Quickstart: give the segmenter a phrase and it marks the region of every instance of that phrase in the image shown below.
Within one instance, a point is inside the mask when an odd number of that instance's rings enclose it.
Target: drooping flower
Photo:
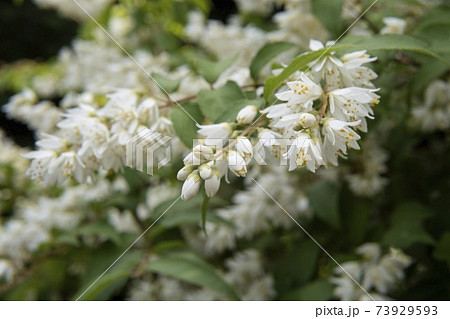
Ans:
[[[229,150],[228,153],[227,159],[228,161],[228,165],[230,169],[236,176],[240,176],[242,177],[246,175],[247,171],[246,163],[243,157],[237,152],[233,150]]]
[[[357,126],[361,121],[351,122],[346,122],[329,118],[325,120],[323,126],[324,133],[325,137],[325,143],[330,143],[337,149],[338,149],[345,154],[348,146],[354,149],[360,149],[357,141],[361,138],[355,131],[350,128],[352,126]]]
[[[232,129],[229,123],[224,122],[224,123],[215,124],[207,125],[197,125],[199,129],[198,129],[197,133],[198,133],[200,137],[204,139],[204,143],[209,146],[223,147],[224,143],[231,135]]]
[[[188,200],[195,196],[198,192],[201,184],[201,179],[199,175],[197,170],[195,170],[188,176],[182,187],[181,198],[184,200]]]
[[[205,181],[205,191],[208,197],[212,197],[219,191],[221,179],[219,171],[217,169],[213,169],[212,172],[211,177]]]
[[[247,163],[251,158],[253,155],[253,147],[249,139],[245,137],[241,136],[237,138],[236,147],[237,152],[242,156]]]
[[[288,158],[289,162],[289,170],[291,171],[298,167],[302,167],[306,166],[310,171],[315,172],[316,168],[321,165],[325,165],[321,152],[320,144],[312,139],[309,134],[304,133],[300,133],[295,139],[291,145],[287,153],[284,154],[284,157]]]

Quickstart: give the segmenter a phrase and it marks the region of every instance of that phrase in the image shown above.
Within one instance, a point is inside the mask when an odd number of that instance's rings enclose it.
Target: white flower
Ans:
[[[237,138],[236,149],[239,154],[247,161],[250,160],[253,155],[253,147],[249,139],[245,137],[241,136]]]
[[[424,101],[412,109],[412,124],[425,132],[431,132],[435,130],[440,130],[444,131],[450,127],[450,83],[440,80],[435,80],[426,88],[424,96]]]
[[[194,157],[202,161],[209,160],[214,156],[214,152],[212,148],[211,147],[200,144],[199,144],[194,147],[192,152]]]
[[[62,152],[56,159],[51,161],[49,165],[47,174],[44,179],[44,183],[47,185],[54,184],[54,183],[61,184],[68,178],[72,176],[80,183],[86,182],[87,171],[85,170],[85,166],[77,154],[74,151]]]
[[[325,163],[323,159],[321,154],[321,150],[320,146],[318,142],[313,140],[308,134],[304,133],[300,133],[289,148],[288,152],[283,155],[284,157],[289,159],[289,170],[292,171],[297,167],[301,167],[306,166],[310,171],[315,172],[315,169],[320,165],[324,165]]]
[[[373,88],[375,87],[372,81],[379,76],[371,69],[361,65],[377,60],[377,57],[370,57],[366,52],[366,50],[349,53],[344,55],[341,59],[344,63],[344,68],[345,66],[347,76],[350,82],[346,82],[346,86],[352,86],[368,88]]]
[[[281,135],[268,129],[264,129],[262,130],[261,130],[259,134],[258,133],[260,143],[264,146],[267,147],[275,145],[278,145],[279,143],[278,139],[282,138],[281,137]]]
[[[338,120],[332,119],[326,119],[323,126],[325,138],[325,141],[332,144],[336,149],[338,149],[345,154],[348,146],[354,149],[361,149],[356,141],[360,139],[360,136],[353,130],[348,126],[357,126],[361,121],[351,122],[346,122]]]
[[[215,195],[218,191],[220,187],[220,180],[221,180],[219,172],[217,170],[213,170],[212,176],[208,179],[205,182],[205,190],[208,197],[211,197]]]
[[[139,117],[141,123],[145,125],[150,125],[156,122],[159,118],[159,109],[155,99],[151,98],[147,98],[141,102],[137,108],[137,113]]]
[[[249,124],[253,121],[257,114],[258,108],[254,105],[247,105],[247,106],[240,110],[238,114],[237,115],[236,119],[239,124]]]
[[[199,167],[199,173],[200,177],[204,180],[206,180],[210,179],[213,175],[213,171],[210,165],[206,164],[204,164]]]
[[[279,104],[273,105],[261,111],[261,113],[267,114],[267,117],[271,119],[281,117],[285,115],[291,114],[293,112],[291,108],[289,107],[288,107],[287,103],[283,103]]]
[[[298,131],[303,128],[308,128],[312,126],[316,123],[316,117],[310,113],[294,113],[292,114],[286,115],[282,117],[278,120],[272,122],[271,126],[275,128],[294,130]]]
[[[222,147],[225,140],[229,138],[232,132],[232,129],[229,123],[218,123],[220,124],[204,125],[197,125],[200,130],[197,131],[201,138],[204,138],[205,144],[211,146]]]
[[[358,86],[371,88],[375,86],[370,82],[377,77],[376,73],[366,67],[363,67],[362,64],[369,63],[377,59],[366,54],[366,51],[357,51],[345,55],[340,59],[334,56],[334,52],[310,63],[311,71],[313,80],[317,82],[324,80],[328,91],[344,87]],[[323,44],[317,41],[311,40],[310,47],[313,51],[324,48]]]
[[[369,89],[354,87],[350,87],[348,88],[335,90],[329,93],[330,111],[333,117],[339,120],[346,121],[352,121],[363,120],[364,117],[373,118],[373,112],[372,107],[379,103],[379,96],[373,92],[377,89]],[[360,126],[358,128],[364,131],[364,127]]]
[[[380,32],[380,34],[404,34],[404,33],[406,26],[406,21],[403,19],[395,17],[383,17],[383,22],[385,25]]]
[[[312,126],[316,123],[316,117],[310,113],[301,113],[300,116],[298,123],[304,128],[308,128]]]
[[[88,151],[92,151],[93,154],[100,160],[109,146],[110,138],[109,130],[106,126],[95,119],[91,119],[86,121],[82,128],[80,132],[83,140],[81,148],[78,150],[78,154],[81,156],[85,155]]]
[[[187,178],[182,187],[181,198],[184,200],[188,200],[195,196],[198,192],[201,184],[201,180],[197,172],[197,170],[196,170],[190,174]]]
[[[0,278],[4,278],[7,283],[13,282],[12,281],[13,279],[16,271],[15,268],[11,262],[5,259],[0,259]]]
[[[244,159],[238,152],[231,150],[228,153],[228,165],[231,171],[237,175],[235,176],[241,176],[241,177],[245,176],[247,172],[246,163]]]
[[[177,175],[177,179],[181,181],[182,181],[186,180],[188,176],[192,171],[192,167],[191,165],[187,165],[178,171]]]
[[[310,111],[314,101],[320,98],[323,94],[322,87],[318,84],[312,81],[306,74],[302,73],[299,80],[287,83],[289,89],[284,92],[276,94],[277,99],[283,101],[287,101],[287,106],[291,108],[295,111],[303,110]]]

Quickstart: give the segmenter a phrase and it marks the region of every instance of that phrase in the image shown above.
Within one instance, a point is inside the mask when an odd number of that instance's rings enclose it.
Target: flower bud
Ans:
[[[177,179],[181,181],[184,181],[192,171],[192,167],[191,165],[187,165],[178,171],[177,175]]]
[[[308,128],[314,125],[316,121],[316,117],[313,114],[309,113],[303,113],[300,117],[299,121],[296,123],[294,124],[299,125],[303,128]]]
[[[200,177],[204,180],[207,180],[211,178],[213,173],[212,170],[211,166],[207,164],[204,164],[199,167],[199,173]]]
[[[236,119],[239,124],[249,124],[253,121],[257,114],[258,108],[254,105],[247,105],[247,106],[240,110],[238,114],[237,115]]]
[[[194,162],[194,156],[193,152],[189,152],[191,153],[187,154],[183,160],[183,162],[185,166],[192,165]]]
[[[208,160],[212,158],[214,154],[214,152],[212,148],[211,147],[200,144],[198,145],[196,145],[193,149],[193,154],[195,158],[202,160]]]
[[[220,187],[220,181],[221,179],[218,171],[216,170],[213,171],[211,178],[205,181],[205,191],[208,197],[211,197],[215,195],[218,191]]]
[[[182,187],[181,198],[184,200],[188,200],[195,196],[198,192],[201,184],[201,180],[197,172],[197,170],[195,170],[188,176]]]

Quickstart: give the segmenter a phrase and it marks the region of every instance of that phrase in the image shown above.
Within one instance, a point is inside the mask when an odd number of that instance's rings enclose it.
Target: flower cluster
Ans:
[[[61,184],[68,178],[72,177],[80,183],[91,181],[97,171],[112,172],[117,172],[122,169],[125,161],[125,145],[130,138],[138,133],[143,128],[149,128],[169,136],[174,136],[172,124],[168,118],[160,114],[156,101],[152,97],[142,96],[134,91],[126,89],[122,89],[108,95],[109,99],[104,105],[100,106],[94,102],[90,104],[82,104],[78,107],[68,109],[63,115],[63,119],[57,123],[58,130],[52,135],[43,133],[41,139],[36,143],[40,150],[29,152],[23,156],[32,160],[27,173],[32,179],[42,179],[46,185],[55,184]],[[179,143],[179,139],[174,137],[172,143]],[[181,148],[173,147],[174,151]]]
[[[219,188],[221,177],[225,175],[228,166],[237,176],[245,176],[253,154],[263,155],[269,162],[269,157],[286,159],[290,170],[305,167],[314,173],[319,166],[338,166],[338,157],[346,157],[348,149],[359,149],[358,141],[360,137],[358,131],[367,133],[367,119],[373,119],[373,108],[380,100],[371,81],[378,76],[364,64],[375,61],[364,50],[347,54],[340,58],[332,54],[321,58],[311,63],[308,72],[296,74],[296,79],[287,83],[287,88],[275,96],[281,102],[261,110],[261,116],[254,122],[259,110],[254,106],[247,106],[240,111],[234,123],[224,123],[199,126],[200,142],[184,160],[185,167],[178,174],[178,179],[187,181],[183,184],[182,199],[189,199],[197,193],[203,179],[205,183],[207,196],[213,196]],[[321,42],[312,40],[310,46],[313,51],[324,48]],[[253,134],[259,138],[255,150],[248,137]],[[267,128],[258,126],[265,118],[270,120]],[[230,137],[237,138],[222,149],[222,144]],[[242,131],[232,129],[240,125],[246,127]],[[218,141],[220,145],[211,146]]]
[[[61,113],[53,102],[46,100],[38,102],[40,101],[36,93],[30,89],[24,89],[23,91],[13,96],[8,103],[3,106],[3,109],[9,118],[21,121],[28,124],[29,128],[38,132],[53,132],[56,128],[56,124],[61,118]]]
[[[236,176],[244,177],[247,172],[247,166],[253,155],[253,147],[249,139],[243,135],[238,137],[223,149],[222,145],[229,138],[239,133],[234,131],[231,124],[227,123],[221,123],[209,125],[198,125],[201,144],[196,145],[190,153],[183,160],[185,166],[177,173],[177,179],[184,181],[181,198],[187,200],[191,198],[197,194],[202,180],[205,181],[205,190],[208,197],[214,196],[219,190],[221,178],[224,176],[228,179],[227,174],[229,168]],[[258,111],[256,106],[252,105],[248,105],[239,112],[236,119],[238,124],[249,124],[256,116]]]
[[[386,294],[393,289],[398,281],[404,278],[404,271],[412,262],[411,258],[400,251],[392,248],[388,254],[382,255],[381,247],[376,243],[366,243],[358,248],[356,252],[362,256],[362,260],[347,262],[341,265],[370,295],[374,300],[388,300],[390,299]],[[355,283],[341,268],[335,268],[336,276],[331,278],[330,281],[337,286],[334,291],[335,296],[342,300],[372,300],[360,287],[358,287]]]
[[[412,111],[412,125],[425,132],[430,132],[438,130],[444,131],[450,127],[450,83],[442,80],[435,80],[426,89],[423,102],[414,107]]]

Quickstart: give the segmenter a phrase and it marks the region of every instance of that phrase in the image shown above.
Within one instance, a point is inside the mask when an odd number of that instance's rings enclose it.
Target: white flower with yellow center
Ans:
[[[325,165],[321,152],[321,150],[319,142],[312,139],[309,134],[305,133],[300,133],[295,139],[289,149],[287,153],[284,154],[284,158],[288,158],[289,162],[289,170],[291,171],[298,167],[300,168],[306,166],[310,171],[315,172],[316,168],[321,165]]]

